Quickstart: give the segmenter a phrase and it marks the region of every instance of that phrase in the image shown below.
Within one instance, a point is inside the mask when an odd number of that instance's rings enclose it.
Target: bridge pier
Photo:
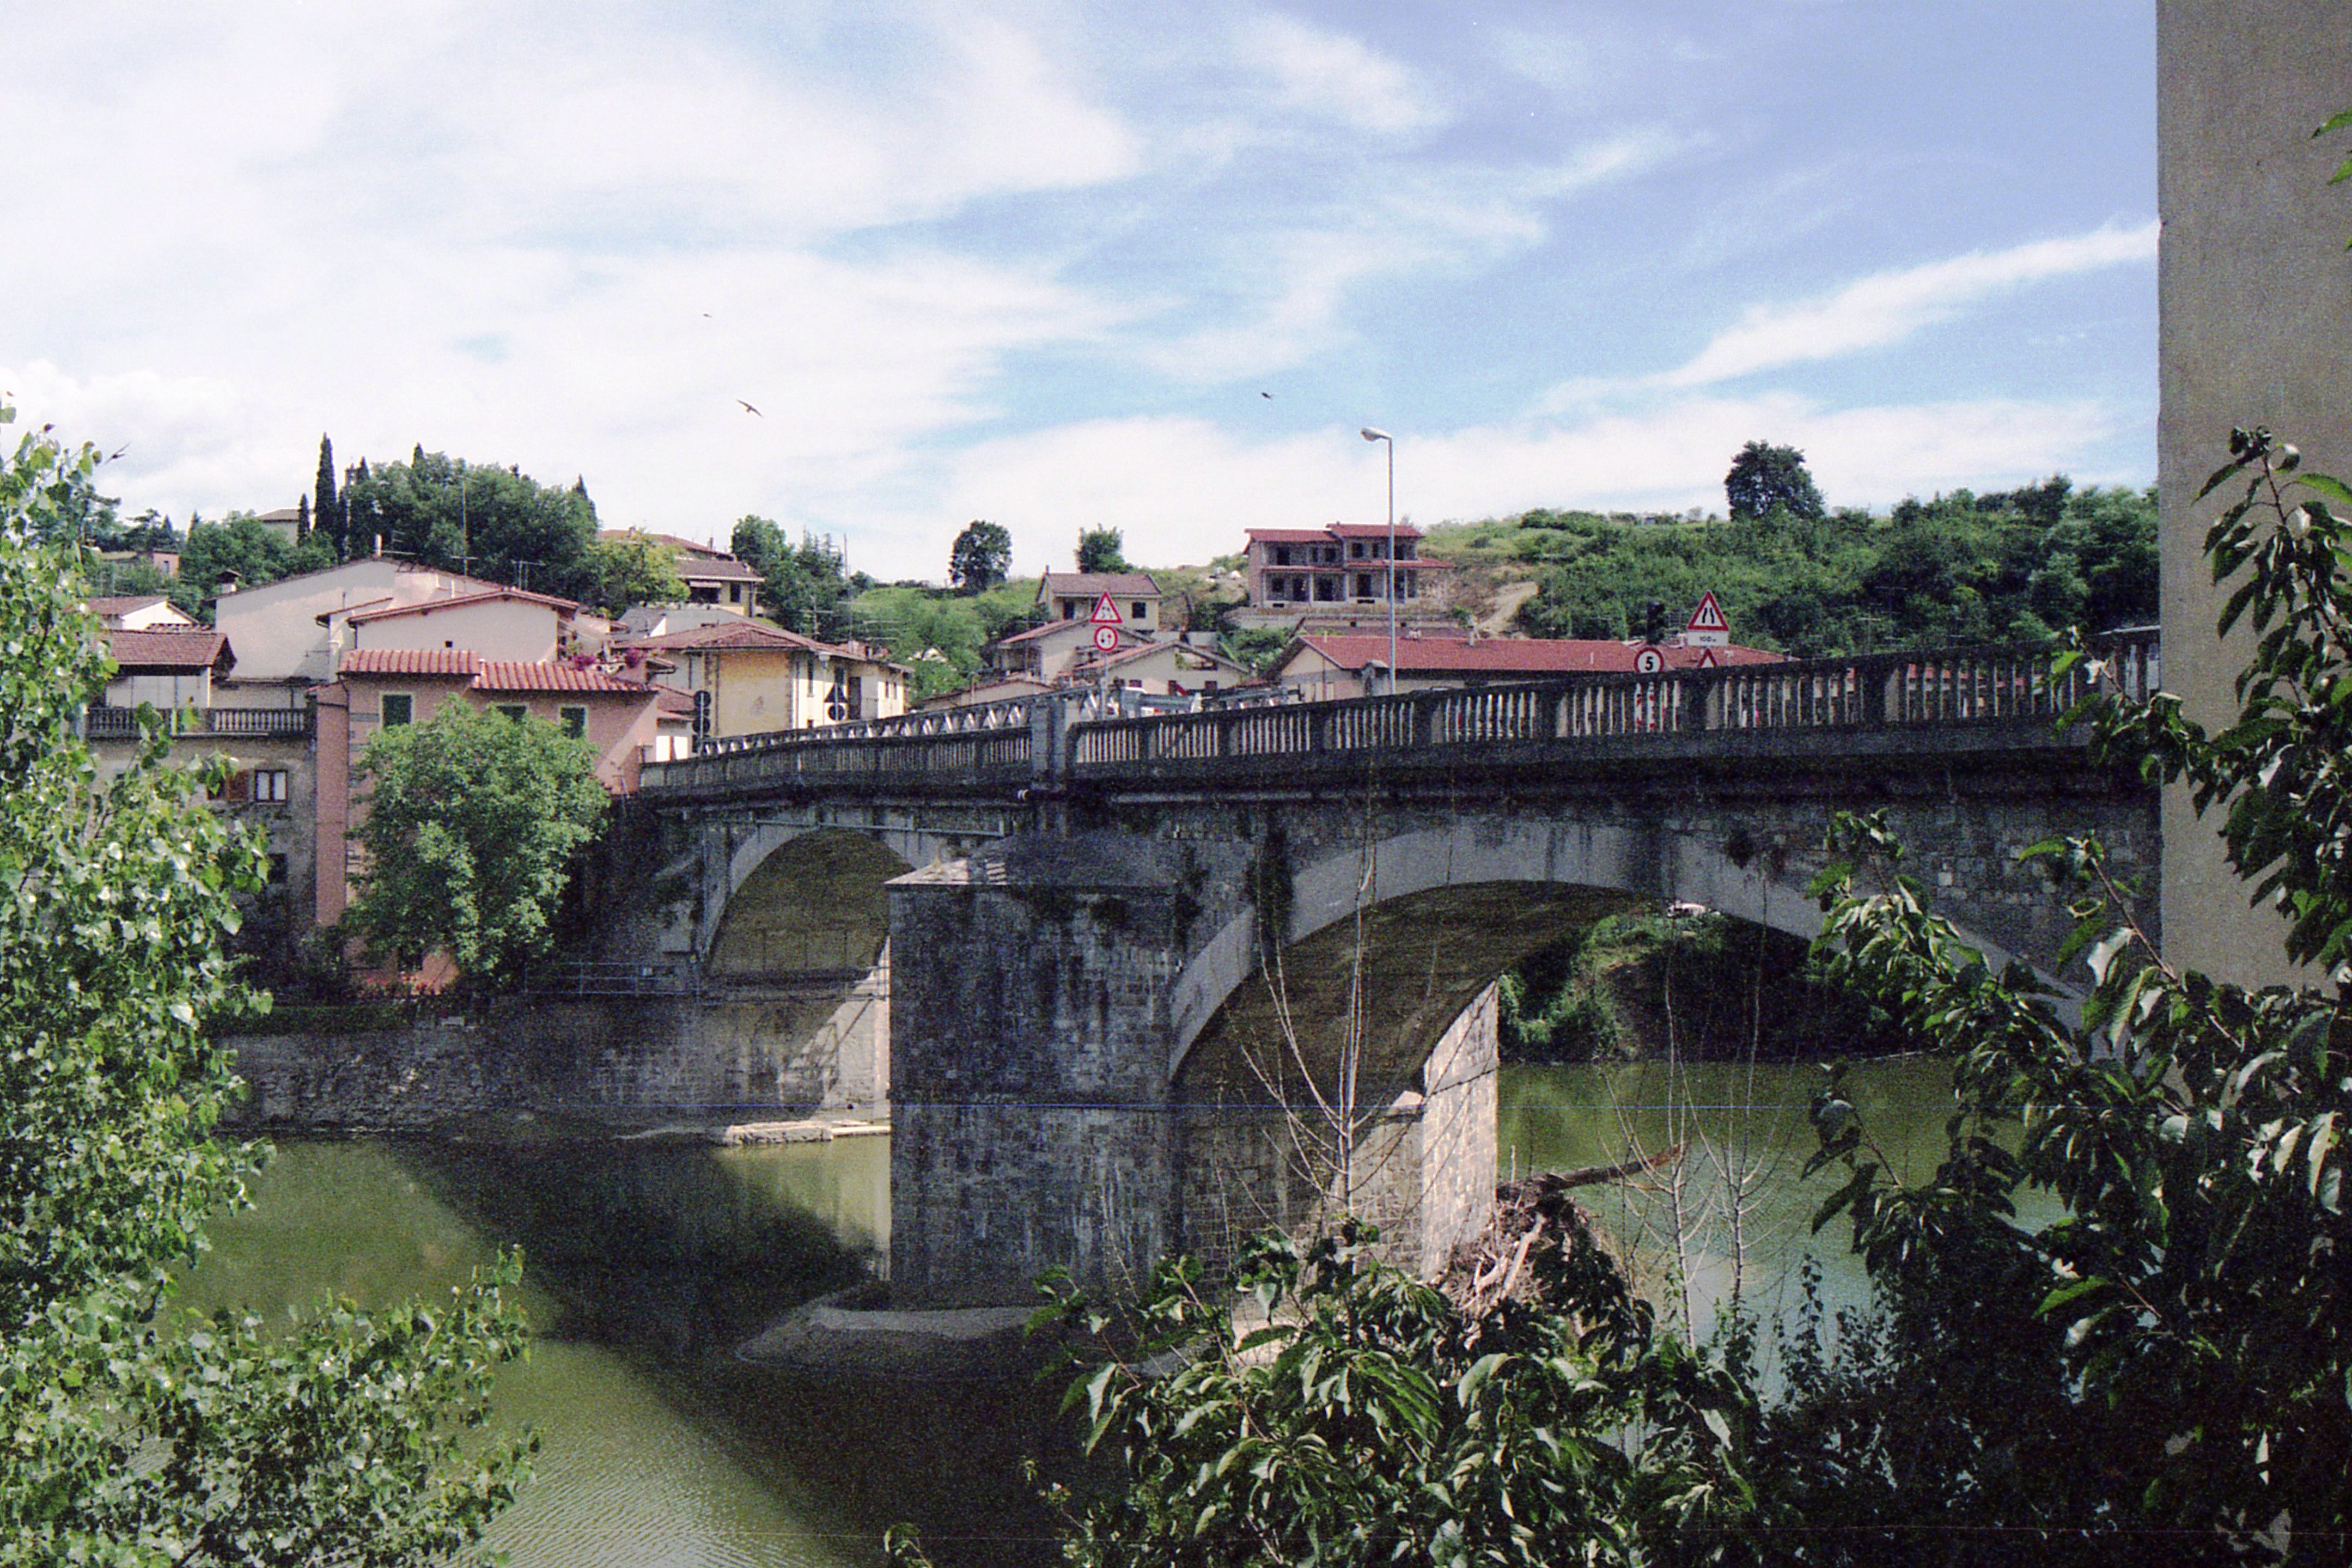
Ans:
[[[1181,848],[1130,834],[1019,835],[977,856],[898,877],[890,887],[891,950],[898,956],[893,1013],[892,1293],[907,1306],[993,1304],[1034,1300],[1039,1275],[1064,1267],[1087,1290],[1116,1292],[1140,1285],[1155,1260],[1175,1249],[1223,1257],[1251,1233],[1328,1223],[1343,1207],[1379,1223],[1394,1258],[1410,1268],[1432,1269],[1483,1222],[1495,1169],[1496,997],[1486,983],[1444,1027],[1425,1062],[1402,1077],[1366,1068],[1364,1103],[1341,1109],[1351,1128],[1343,1172],[1331,1075],[1320,1072],[1320,1099],[1303,1085],[1184,1073],[1171,1000],[1192,942],[1191,885]],[[1317,1019],[1306,1053],[1320,1057],[1328,1019]],[[1302,987],[1301,1004],[1322,1011],[1321,992]]]

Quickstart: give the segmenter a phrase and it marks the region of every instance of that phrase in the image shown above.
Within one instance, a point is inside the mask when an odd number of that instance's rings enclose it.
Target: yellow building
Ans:
[[[698,698],[707,692],[708,735],[714,737],[770,732],[897,716],[906,711],[909,671],[863,643],[830,644],[760,622],[746,619],[615,644],[623,662],[651,663],[656,682]]]

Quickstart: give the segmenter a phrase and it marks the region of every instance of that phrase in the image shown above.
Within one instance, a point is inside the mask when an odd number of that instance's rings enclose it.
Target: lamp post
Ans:
[[[1398,639],[1396,608],[1397,588],[1397,544],[1394,497],[1394,440],[1389,432],[1372,427],[1365,427],[1360,432],[1365,441],[1385,443],[1387,449],[1388,508],[1388,537],[1385,593],[1388,608],[1389,643],[1388,693],[1396,695],[1398,676]]]

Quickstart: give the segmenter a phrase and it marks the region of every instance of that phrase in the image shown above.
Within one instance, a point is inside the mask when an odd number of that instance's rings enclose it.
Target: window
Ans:
[[[1316,598],[1318,602],[1335,602],[1339,596],[1339,586],[1337,579],[1328,576],[1319,576],[1315,580]]]
[[[1286,567],[1292,564],[1290,547],[1286,546],[1276,546],[1273,549],[1273,565]]]
[[[527,705],[516,704],[499,704],[494,706],[496,711],[511,720],[520,723],[527,716]]]
[[[257,802],[283,802],[288,800],[289,772],[283,769],[257,769],[252,776],[251,799]]]
[[[1147,604],[1143,601],[1133,601],[1130,607],[1130,619],[1139,620],[1144,619],[1147,614]]]
[[[587,712],[585,706],[566,706],[559,708],[559,719],[566,734],[574,737],[584,737],[586,727]]]
[[[1370,599],[1372,593],[1370,574],[1358,573],[1355,579],[1355,596],[1360,599]]]
[[[1362,559],[1364,548],[1361,541],[1350,541],[1349,545],[1349,553],[1351,559]]]
[[[272,852],[268,856],[268,883],[274,886],[281,886],[287,882],[289,874],[289,860],[287,854]]]
[[[380,712],[381,723],[385,728],[406,726],[414,722],[414,697],[412,694],[399,694],[386,693],[381,698]]]
[[[730,584],[728,590],[728,601],[731,604],[740,604],[741,601],[741,584]]]

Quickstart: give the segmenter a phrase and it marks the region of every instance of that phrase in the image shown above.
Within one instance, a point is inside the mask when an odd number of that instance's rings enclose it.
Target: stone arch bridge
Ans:
[[[1239,1231],[1298,1220],[1338,1197],[1376,1217],[1406,1259],[1430,1263],[1480,1221],[1494,1176],[1496,977],[1579,924],[1640,901],[1685,900],[1809,937],[1820,914],[1803,894],[1833,812],[1884,810],[1947,913],[1990,954],[2051,967],[2068,923],[2019,849],[2057,832],[2097,831],[2127,874],[2157,870],[2156,795],[2135,778],[2098,765],[2054,716],[2095,684],[2147,690],[2157,657],[2153,638],[2123,640],[2053,683],[2051,650],[1973,650],[1411,693],[1389,697],[1123,718],[1051,700],[795,735],[738,738],[646,771],[636,814],[637,943],[698,964],[707,1008],[734,1018],[753,1058],[826,1062],[824,1094],[893,1103],[893,1293],[912,1303],[1024,1301],[1048,1265],[1112,1286],[1174,1247],[1217,1250]]]

